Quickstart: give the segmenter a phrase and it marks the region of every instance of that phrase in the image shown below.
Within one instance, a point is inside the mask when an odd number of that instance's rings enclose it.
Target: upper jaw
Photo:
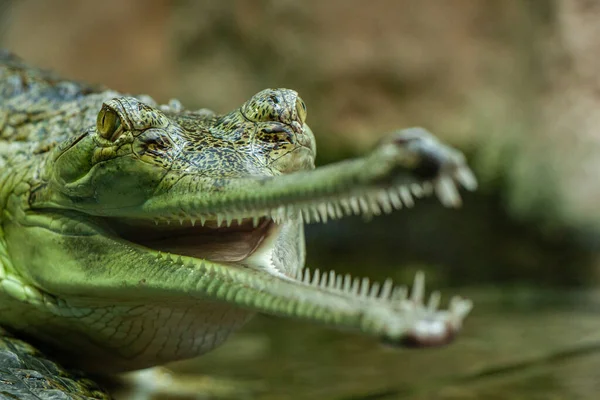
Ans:
[[[321,222],[354,214],[377,215],[413,205],[414,199],[434,192],[444,205],[453,207],[461,205],[457,187],[461,185],[471,190],[476,187],[476,181],[460,153],[436,140],[433,136],[421,129],[415,128],[395,133],[365,157],[330,165],[314,170],[304,170],[278,176],[215,178],[198,175],[187,175],[177,178],[175,183],[167,184],[160,190],[150,191],[151,195],[139,205],[111,209],[94,204],[71,201],[59,208],[71,209],[106,220],[117,235],[169,251],[177,251],[182,249],[193,256],[213,258],[226,262],[241,262],[255,251],[269,234],[255,230],[265,218],[278,225],[294,221]],[[203,249],[191,251],[181,243],[191,240],[192,248],[198,236],[202,237]],[[33,208],[47,206],[41,196],[29,198]],[[225,248],[237,244],[243,244],[247,247],[235,254]],[[153,232],[173,232],[173,238],[158,238]],[[145,229],[150,231],[149,237],[143,234]],[[166,228],[174,225],[180,228]],[[226,250],[216,250],[220,246]]]

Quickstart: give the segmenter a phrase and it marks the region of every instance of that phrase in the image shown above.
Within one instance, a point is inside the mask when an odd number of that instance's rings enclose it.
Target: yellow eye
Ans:
[[[105,106],[104,105],[97,117],[97,131],[100,136],[106,139],[111,141],[115,141],[123,131],[120,118],[117,113],[113,110]]]
[[[307,113],[307,109],[305,104],[303,100],[299,97],[298,97],[296,101],[296,110],[298,117],[302,123],[304,123],[306,119]]]

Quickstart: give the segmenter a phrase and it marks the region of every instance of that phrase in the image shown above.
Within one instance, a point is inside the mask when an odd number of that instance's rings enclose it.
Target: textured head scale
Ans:
[[[249,120],[255,122],[278,121],[288,125],[301,127],[305,123],[306,115],[306,105],[295,91],[288,89],[265,89],[255,95],[247,102],[242,107],[242,114]]]

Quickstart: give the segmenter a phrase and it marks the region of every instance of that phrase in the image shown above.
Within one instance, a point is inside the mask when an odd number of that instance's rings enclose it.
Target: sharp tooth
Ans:
[[[194,218],[190,218],[190,222],[192,226],[193,227],[194,227],[196,223],[196,219]]]
[[[361,197],[358,199],[360,206],[361,210],[363,214],[370,214],[370,208],[367,200],[365,197]]]
[[[478,186],[476,178],[471,170],[468,167],[464,166],[458,168],[454,174],[454,178],[467,190],[474,191]]]
[[[457,207],[461,205],[461,199],[458,192],[456,187],[453,181],[450,177],[444,176],[438,179],[435,183],[435,188],[436,194],[438,198],[443,205],[447,207]]]
[[[170,225],[171,224],[171,220],[169,219],[166,220],[167,225]]]
[[[319,283],[322,288],[326,288],[328,283],[328,276],[329,276],[328,272],[324,271],[322,274],[321,278],[320,283]]]
[[[228,215],[226,218],[226,225],[228,228],[232,225],[233,219],[232,217]]]
[[[361,285],[360,296],[363,297],[367,297],[370,287],[369,283],[369,279],[366,277],[362,279]]]
[[[318,268],[314,270],[313,281],[312,279],[311,285],[317,287],[315,286],[319,286],[320,272]]]
[[[179,218],[179,221],[180,225],[183,225],[184,219],[183,218]]]
[[[344,277],[343,287],[343,291],[349,293],[351,289],[352,277],[348,274],[347,273]]]
[[[352,208],[348,199],[341,199],[340,202],[341,207],[343,208],[345,216],[346,215],[352,215]]]
[[[410,190],[406,187],[402,186],[398,188],[398,192],[401,198],[404,205],[409,208],[414,206],[414,201],[410,193]]]
[[[340,273],[340,275],[337,275],[335,281],[335,287],[336,289],[341,291],[343,287],[343,277]]]
[[[381,291],[380,296],[381,299],[389,299],[393,286],[393,281],[389,278],[384,281]]]
[[[370,198],[368,201],[369,207],[369,213],[377,216],[381,214],[381,210],[380,206],[374,198]]]
[[[393,210],[392,203],[391,205],[390,198],[386,191],[382,191],[378,193],[378,201],[380,205],[381,205],[384,212],[384,213],[388,214],[392,212]]]
[[[317,207],[318,211],[321,217],[322,222],[325,223],[327,222],[328,218],[328,214],[327,205],[324,203],[317,205]]]
[[[303,209],[301,212],[303,220],[305,223],[309,223],[311,222],[311,218],[309,210]]]
[[[307,267],[304,272],[303,283],[308,284],[310,284],[310,271]]]
[[[352,284],[351,291],[354,296],[358,296],[360,287],[360,282],[359,278],[354,278]]]
[[[388,190],[387,194],[388,194],[390,201],[394,209],[401,209],[403,206],[401,201],[397,193],[393,190]]]
[[[438,291],[434,291],[430,296],[427,307],[428,311],[433,313],[434,312],[438,310],[440,302],[441,296],[440,292]]]
[[[318,222],[322,221],[320,219],[320,216],[318,210],[316,208],[312,208],[311,210],[312,214],[312,218],[311,220],[318,223]]]
[[[425,288],[425,280],[423,272],[418,271],[415,276],[411,294],[411,301],[416,304],[422,304],[424,296]]]
[[[333,204],[329,203],[326,207],[327,207],[327,211],[330,218],[332,219],[336,219],[337,214]]]
[[[301,276],[300,274],[299,280],[303,280],[302,281],[309,275],[309,271],[308,268],[303,268],[301,271]]]
[[[355,215],[360,215],[360,209],[359,200],[355,197],[353,197],[349,199],[350,205]]]
[[[336,203],[335,202],[333,206],[335,210],[335,216],[338,220],[339,219],[343,218],[344,214],[344,213],[340,205],[341,204]]]
[[[257,227],[259,223],[260,217],[255,215],[255,216],[252,217],[252,223],[254,228],[256,228]]]
[[[377,216],[381,215],[382,213],[382,212],[381,208],[379,204],[374,202],[374,203],[371,204],[371,213]]]
[[[222,224],[224,220],[223,216],[221,214],[217,214],[217,228],[221,227]]]
[[[159,221],[155,219],[154,221],[155,225],[158,225],[159,223]]]
[[[379,282],[374,282],[371,287],[368,296],[371,298],[377,298],[379,293],[380,286]]]
[[[420,198],[424,195],[422,187],[418,184],[414,183],[410,185],[410,189],[412,193],[415,197]]]
[[[200,222],[201,226],[204,226],[206,222],[206,217],[201,215],[200,218]]]
[[[331,270],[330,272],[329,270],[329,288],[331,289],[335,288],[336,284],[336,276],[335,271]]]

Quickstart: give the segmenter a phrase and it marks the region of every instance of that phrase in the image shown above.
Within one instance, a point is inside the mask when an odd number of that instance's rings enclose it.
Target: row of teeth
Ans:
[[[308,268],[298,269],[294,279],[310,286],[317,287],[329,290],[334,290],[357,297],[377,299],[388,301],[402,301],[408,299],[408,288],[405,286],[394,286],[392,280],[388,278],[381,284],[378,282],[371,283],[369,278],[354,278],[349,274],[336,274],[334,270],[321,272],[318,268],[312,271]],[[425,287],[424,274],[418,272],[415,277],[411,299],[416,302],[421,302],[423,298]],[[434,293],[433,297],[439,298],[439,293]]]
[[[282,206],[274,210],[266,210],[262,213],[251,217],[254,228],[259,224],[264,215],[268,215],[275,223],[280,223],[290,219],[297,219],[301,213],[304,222],[326,222],[331,219],[340,219],[348,215],[379,215],[383,213],[387,214],[404,207],[411,208],[415,203],[413,196],[419,198],[430,195],[433,191],[433,185],[429,182],[422,185],[414,184],[409,187],[405,186],[384,190],[371,194],[365,194],[348,198],[344,198],[334,201],[321,203],[317,205],[299,206]],[[179,223],[183,225],[188,220],[193,226],[197,223],[204,227],[207,221],[216,223],[216,227],[229,227],[249,218],[218,214],[214,219],[210,219],[205,216],[200,216],[196,219],[192,218],[179,218]],[[165,220],[165,223],[170,224],[172,220]],[[159,220],[155,220],[156,225],[161,222]]]
[[[411,293],[406,285],[394,286],[392,280],[388,278],[381,285],[378,281],[371,283],[368,278],[352,278],[349,274],[343,275],[337,274],[333,271],[321,272],[317,268],[313,271],[307,268],[298,270],[294,278],[298,281],[310,286],[338,292],[355,297],[389,302],[397,304],[404,304],[408,302],[413,305],[424,305],[425,295],[425,277],[423,272],[419,271],[415,276]],[[449,302],[449,310],[452,315],[459,320],[463,318],[470,312],[473,304],[469,301],[454,295]],[[435,291],[430,294],[426,307],[429,312],[436,312],[439,308],[441,297],[440,292]]]
[[[336,274],[334,270],[321,272],[317,268],[313,271],[306,267],[297,271],[293,279],[309,286],[337,292],[354,297],[387,302],[393,304],[402,305],[411,307],[424,305],[425,295],[425,276],[422,271],[416,272],[410,295],[408,287],[403,285],[395,286],[390,278],[386,279],[382,284],[375,282],[371,283],[368,278],[353,278],[348,274]],[[472,301],[455,296],[450,299],[448,310],[455,321],[460,321],[466,317],[472,308]],[[441,294],[437,291],[433,291],[430,296],[425,307],[428,312],[434,312],[439,309]],[[162,259],[182,266],[186,264],[181,256],[158,252],[157,259]],[[187,265],[191,267],[195,265],[190,261]]]
[[[214,217],[209,218],[202,215],[196,217],[190,216],[174,217],[181,225],[189,223],[193,226],[197,224],[204,226],[207,222],[216,223],[216,227],[229,227],[235,224],[240,224],[245,220],[252,220],[253,226],[257,227],[265,216],[271,218],[274,222],[279,224],[289,220],[295,220],[302,216],[305,223],[316,222],[325,223],[329,220],[343,218],[344,216],[355,215],[375,216],[383,214],[388,214],[395,210],[405,207],[410,208],[414,206],[415,202],[414,198],[429,196],[434,192],[442,204],[447,207],[458,207],[462,202],[455,182],[459,183],[467,189],[472,190],[476,187],[476,182],[470,170],[465,167],[457,170],[453,177],[447,176],[440,177],[434,181],[420,184],[402,185],[385,189],[378,189],[358,195],[338,198],[316,204],[301,204],[281,206],[275,209],[255,211],[243,215],[227,214],[218,214]],[[174,219],[155,219],[155,224],[163,223],[170,224]]]
[[[297,271],[292,279],[306,285],[354,297],[386,302],[403,307],[425,307],[425,311],[432,313],[439,309],[441,294],[437,291],[432,292],[425,306],[425,274],[421,271],[416,272],[410,295],[408,287],[403,285],[395,286],[390,278],[386,279],[382,284],[375,282],[371,283],[368,278],[353,278],[348,274],[336,274],[334,270],[321,272],[317,268],[313,271],[306,267]],[[449,301],[448,310],[454,322],[461,322],[469,313],[473,306],[471,301],[454,295]],[[193,267],[194,263],[191,260],[186,264],[182,256],[158,251],[157,260],[164,260],[179,265]]]

